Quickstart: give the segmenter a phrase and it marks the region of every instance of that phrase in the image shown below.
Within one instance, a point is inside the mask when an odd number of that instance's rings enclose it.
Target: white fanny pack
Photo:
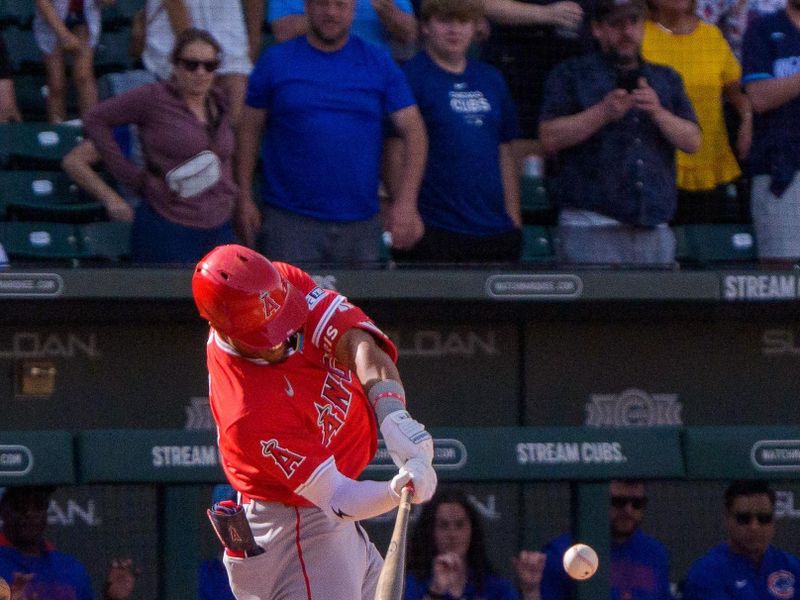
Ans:
[[[221,164],[218,155],[209,149],[199,153],[171,170],[166,174],[165,178],[170,189],[182,197],[187,198],[195,196],[209,189],[219,181],[221,174]]]

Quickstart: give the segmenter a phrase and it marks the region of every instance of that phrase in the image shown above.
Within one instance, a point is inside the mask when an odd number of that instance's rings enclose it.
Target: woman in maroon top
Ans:
[[[143,198],[136,210],[132,232],[131,250],[133,261],[141,263],[194,263],[215,246],[236,241],[231,220],[238,192],[233,175],[234,131],[229,118],[229,109],[224,94],[214,86],[214,72],[219,65],[220,46],[208,32],[190,28],[177,36],[172,56],[174,66],[172,79],[141,86],[99,104],[84,119],[86,136],[92,141],[111,175]],[[136,124],[146,166],[141,167],[124,156],[113,136],[114,126]]]

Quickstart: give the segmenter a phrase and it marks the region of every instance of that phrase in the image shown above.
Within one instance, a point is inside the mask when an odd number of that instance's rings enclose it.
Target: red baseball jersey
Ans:
[[[278,363],[242,357],[212,329],[207,348],[210,405],[218,428],[218,442],[224,471],[235,489],[254,498],[296,506],[311,506],[309,502],[292,491],[307,480],[322,463],[334,456],[339,472],[355,480],[371,460],[377,448],[377,426],[375,416],[356,374],[334,360],[335,346],[347,330],[356,327],[371,333],[395,362],[398,352],[387,336],[359,309],[338,293],[318,287],[307,273],[289,264],[274,262],[275,268],[305,295],[310,310],[298,349],[291,350],[287,359]]]

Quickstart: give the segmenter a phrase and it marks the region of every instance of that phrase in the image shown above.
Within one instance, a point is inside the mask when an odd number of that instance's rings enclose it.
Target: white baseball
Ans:
[[[597,569],[599,563],[598,556],[594,549],[586,544],[579,543],[568,548],[563,557],[563,566],[568,575],[572,578],[578,580],[584,580],[593,576]]]

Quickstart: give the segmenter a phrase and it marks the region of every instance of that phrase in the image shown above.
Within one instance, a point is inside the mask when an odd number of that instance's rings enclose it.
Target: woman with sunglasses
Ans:
[[[233,208],[238,198],[238,190],[233,177],[234,132],[225,95],[215,85],[215,72],[219,64],[220,46],[208,32],[197,29],[187,29],[177,36],[171,59],[175,68],[169,80],[144,85],[100,103],[85,118],[84,127],[110,175],[143,198],[136,210],[132,229],[131,254],[134,262],[188,264],[195,262],[214,247],[235,241],[232,223]],[[136,125],[142,147],[144,168],[125,157],[115,139],[113,129],[120,125]]]

